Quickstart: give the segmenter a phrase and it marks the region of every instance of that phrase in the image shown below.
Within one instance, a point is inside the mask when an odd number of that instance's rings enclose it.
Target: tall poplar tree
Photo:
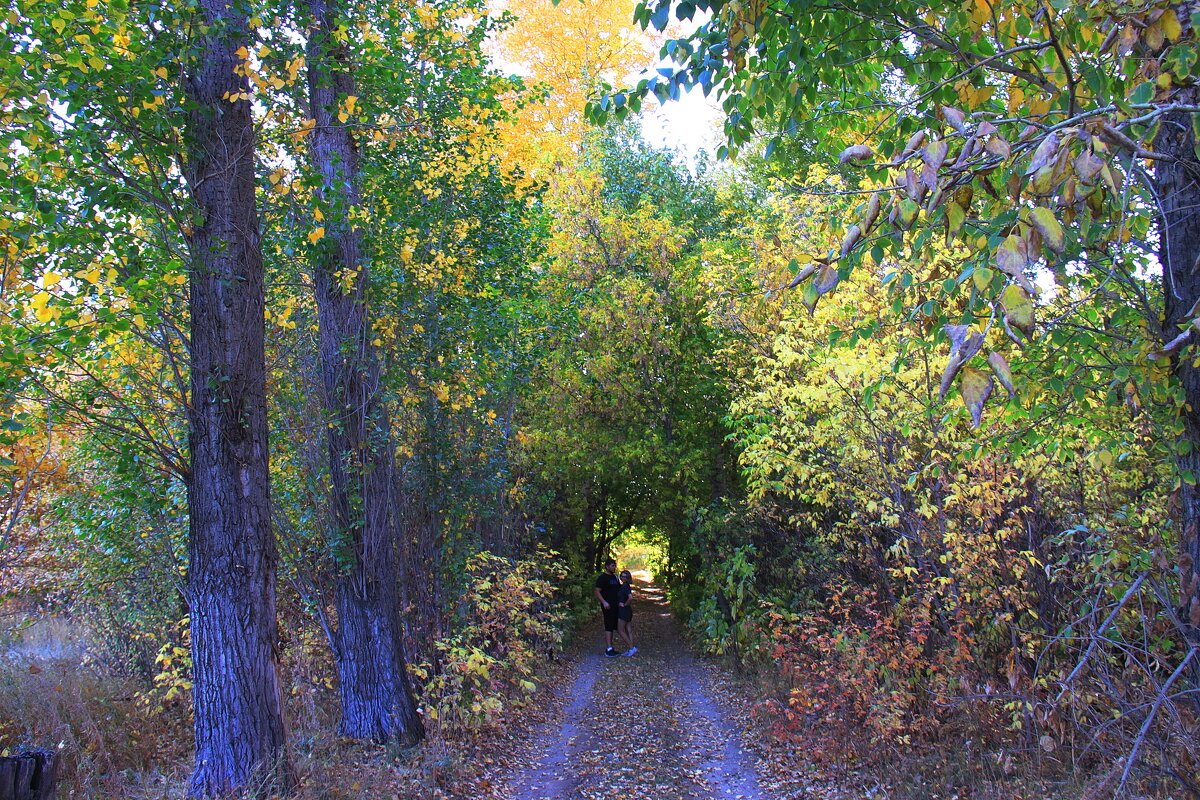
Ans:
[[[275,592],[276,549],[270,519],[264,344],[264,278],[255,190],[255,135],[250,101],[247,62],[251,36],[246,9],[225,0],[202,0],[197,8],[204,30],[190,55],[182,80],[190,107],[186,116],[184,171],[197,216],[186,237],[192,261],[189,276],[191,325],[190,470],[187,483],[190,518],[188,588],[193,664],[196,759],[190,790],[193,795],[216,796],[266,784],[285,788],[292,782],[287,760],[278,664]]]
[[[37,377],[53,390],[64,415],[115,433],[131,451],[157,437],[158,470],[186,482],[189,507],[189,558],[186,595],[190,619],[196,760],[189,792],[207,797],[290,784],[276,650],[275,545],[270,521],[265,387],[263,268],[255,193],[256,138],[250,100],[250,51],[254,44],[249,4],[220,0],[174,5],[72,0],[60,4],[10,3],[4,16],[3,99],[0,103],[0,144],[24,168],[4,179],[27,248],[17,265],[28,288],[28,309],[15,316],[27,330],[3,349],[5,362],[27,374],[25,365],[40,360]],[[161,393],[147,404],[164,419],[139,419],[137,405],[121,401],[123,377],[109,368],[113,354],[131,339],[157,350],[181,391]],[[182,405],[188,429],[188,457],[175,458],[173,417]],[[174,319],[177,285],[187,285],[189,322]]]
[[[341,733],[357,738],[414,744],[424,733],[408,683],[399,604],[399,549],[394,447],[388,412],[381,390],[381,368],[372,337],[367,302],[369,275],[361,233],[354,220],[360,205],[359,153],[342,107],[356,97],[348,50],[336,34],[344,19],[336,0],[310,0],[311,25],[307,52],[310,114],[314,124],[309,140],[311,166],[321,179],[316,199],[324,208],[324,234],[314,249],[312,268],[318,311],[320,363],[328,422],[330,503],[337,531],[336,554],[341,561],[336,590],[338,628],[335,639],[342,708]]]

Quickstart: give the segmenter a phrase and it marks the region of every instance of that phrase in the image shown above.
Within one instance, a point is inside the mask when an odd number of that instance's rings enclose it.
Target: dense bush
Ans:
[[[538,687],[539,668],[557,653],[564,635],[563,624],[567,616],[557,590],[566,573],[556,554],[541,548],[523,560],[506,559],[485,552],[475,555],[466,563],[467,588],[457,602],[455,632],[435,642],[437,660],[412,666],[410,671],[416,680],[427,725],[443,737],[451,737],[495,724],[505,711],[525,704]]]

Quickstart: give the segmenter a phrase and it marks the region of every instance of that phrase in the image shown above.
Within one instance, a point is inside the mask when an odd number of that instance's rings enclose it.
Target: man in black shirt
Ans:
[[[605,656],[612,657],[620,655],[613,647],[613,636],[618,626],[618,592],[620,584],[616,574],[616,561],[610,558],[605,562],[604,571],[598,577],[595,583],[594,593],[601,606],[604,624],[604,632],[606,648]]]

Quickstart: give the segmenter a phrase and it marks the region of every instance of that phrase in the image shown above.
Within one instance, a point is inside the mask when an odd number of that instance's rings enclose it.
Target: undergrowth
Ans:
[[[834,770],[850,766],[879,776],[893,800],[961,797],[988,798],[1181,798],[1180,788],[1195,780],[1197,716],[1185,693],[1170,698],[1173,672],[1162,656],[1172,652],[1162,630],[1168,612],[1158,602],[1168,592],[1149,577],[1125,583],[1101,574],[1089,595],[1098,599],[1085,607],[1059,609],[1060,627],[1037,629],[1009,621],[988,627],[984,591],[973,608],[950,591],[913,580],[893,594],[828,575],[820,599],[767,594],[758,587],[756,550],[747,546],[731,552],[706,575],[707,596],[690,617],[692,631],[704,651],[733,661],[751,680],[760,699],[755,712],[771,747],[786,749]],[[1000,641],[996,631],[1010,633],[1019,646]],[[1012,591],[1012,603],[1025,599]]]
[[[476,774],[474,751],[506,733],[537,690],[546,660],[558,653],[566,619],[557,589],[564,577],[563,567],[550,552],[540,551],[520,562],[480,553],[468,563],[468,590],[458,599],[454,632],[436,643],[437,662],[414,665],[412,673],[427,730],[423,744],[406,749],[354,742],[337,735],[338,702],[332,657],[320,629],[311,619],[288,619],[290,632],[281,649],[292,757],[299,781],[294,800],[358,800],[459,797]],[[186,617],[161,636],[153,670],[116,669],[104,658],[45,659],[10,648],[0,655],[0,753],[31,747],[56,749],[61,755],[58,798],[128,798],[132,800],[173,800],[186,796],[192,750],[188,639]],[[97,651],[120,631],[93,629],[84,634]],[[284,605],[287,614],[298,614],[302,604]]]

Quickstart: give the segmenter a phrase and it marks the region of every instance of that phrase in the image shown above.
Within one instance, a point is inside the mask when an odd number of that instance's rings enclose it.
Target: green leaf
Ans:
[[[972,273],[972,279],[977,290],[982,292],[988,289],[995,274],[993,270],[985,267],[976,267]]]
[[[999,352],[994,352],[989,353],[987,361],[997,379],[1006,390],[1010,399],[1014,399],[1016,395],[1013,383],[1011,370],[1007,361]]]
[[[1034,309],[1031,297],[1022,287],[1010,284],[1005,289],[1000,298],[1001,305],[1004,311],[1006,324],[1020,331],[1027,337],[1031,337],[1034,330]]]
[[[664,30],[669,20],[671,4],[668,0],[660,0],[660,3],[649,18],[649,22],[656,30],[660,31]]]
[[[814,282],[809,282],[805,287],[802,294],[802,302],[808,311],[810,315],[815,314],[815,307],[819,296],[814,286]]]
[[[956,203],[952,203],[947,206],[946,214],[947,220],[947,229],[946,240],[948,245],[961,229],[965,221],[965,213],[962,207]]]
[[[1044,242],[1054,252],[1061,254],[1065,245],[1063,228],[1050,209],[1043,207],[1036,207],[1030,211],[1030,218],[1033,225],[1041,234]]]
[[[994,387],[994,383],[992,377],[980,370],[972,367],[964,367],[959,382],[959,386],[965,406],[971,414],[973,428],[978,428],[980,424],[984,406]]]
[[[1153,82],[1149,81],[1145,81],[1136,86],[1129,94],[1129,102],[1140,105],[1148,103],[1153,99],[1155,87]]]

